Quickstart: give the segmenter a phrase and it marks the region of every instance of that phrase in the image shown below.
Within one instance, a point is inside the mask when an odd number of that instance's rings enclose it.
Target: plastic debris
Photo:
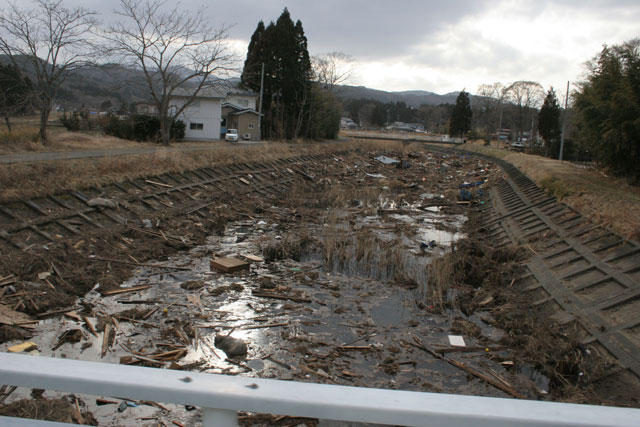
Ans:
[[[459,197],[461,201],[470,201],[472,198],[472,194],[470,191],[466,190],[460,190],[460,192]]]
[[[375,174],[365,173],[365,175],[369,177],[376,178],[384,179],[387,177],[381,174]]]
[[[466,345],[462,336],[456,335],[448,335],[448,338],[451,346],[461,347],[465,347]]]
[[[391,165],[395,164],[399,164],[400,162],[399,160],[385,156],[379,156],[374,159],[384,164]]]

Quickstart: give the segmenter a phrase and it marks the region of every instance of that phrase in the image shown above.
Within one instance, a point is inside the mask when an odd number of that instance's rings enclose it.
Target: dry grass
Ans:
[[[14,127],[10,133],[4,126],[0,131],[0,154],[20,152],[31,152],[38,151],[42,146],[39,141],[38,129],[30,126],[28,127]]]
[[[380,144],[367,142],[312,144],[271,143],[257,146],[232,146],[211,150],[180,152],[170,152],[159,149],[155,154],[134,155],[95,159],[86,159],[0,165],[0,202],[32,198],[92,186],[101,187],[112,183],[173,172],[191,170],[203,167],[236,163],[265,161],[270,159],[295,157],[301,155],[323,154],[349,150],[373,150],[379,148]],[[82,134],[71,133],[76,142],[66,142],[81,144],[83,139],[107,145],[107,139],[95,138]]]
[[[547,158],[478,145],[468,144],[460,148],[480,152],[502,158],[519,168],[540,186],[559,199],[593,221],[611,228],[625,238],[640,240],[640,217],[637,213],[640,209],[640,188],[629,185],[625,180],[608,176],[601,171],[577,168],[569,163]]]
[[[446,300],[446,296],[448,291],[456,279],[456,263],[453,254],[446,254],[446,255],[434,258],[429,265],[428,270],[428,281],[426,289],[425,302],[440,310],[442,309]]]

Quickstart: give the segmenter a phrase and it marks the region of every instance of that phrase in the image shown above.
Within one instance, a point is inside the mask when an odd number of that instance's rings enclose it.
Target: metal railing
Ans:
[[[237,425],[237,411],[274,414],[356,422],[412,426],[621,426],[637,426],[640,419],[640,409],[582,405],[511,399],[375,389],[222,375],[110,364],[16,354],[0,353],[0,384],[52,390],[99,396],[109,396],[199,406],[203,411],[203,426],[229,427]]]

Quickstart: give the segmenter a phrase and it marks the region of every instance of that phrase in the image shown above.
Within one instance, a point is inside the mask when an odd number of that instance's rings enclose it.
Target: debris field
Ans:
[[[490,189],[504,181],[504,171],[492,161],[451,150],[420,148],[398,152],[354,151],[197,171],[177,177],[162,177],[32,201],[45,213],[21,222],[14,219],[29,211],[27,202],[2,208],[13,216],[2,223],[0,280],[0,350],[95,361],[266,378],[406,390],[534,399],[601,402],[576,372],[602,372],[598,361],[581,358],[577,343],[562,329],[548,329],[545,337],[534,339],[545,324],[524,309],[531,301],[512,287],[532,251],[518,246],[489,247],[477,224],[492,203]],[[24,414],[29,402],[59,400],[66,402],[66,417],[78,423],[91,422],[103,425],[193,425],[201,419],[197,408],[154,402],[124,400],[113,396],[75,396],[3,386],[1,414]],[[283,415],[239,414],[242,425],[318,425],[318,420],[298,419]],[[64,230],[43,231],[51,222]],[[531,359],[536,350],[546,355]],[[82,202],[75,211],[71,201]]]

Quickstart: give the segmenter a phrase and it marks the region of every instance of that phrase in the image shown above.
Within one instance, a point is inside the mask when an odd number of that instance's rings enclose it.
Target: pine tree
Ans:
[[[464,90],[463,89],[457,97],[455,106],[452,112],[450,120],[449,133],[452,136],[457,136],[461,137],[471,129],[472,112],[470,102],[469,93]]]
[[[265,59],[263,46],[264,42],[262,39],[266,30],[263,21],[259,21],[258,25],[251,38],[248,48],[248,52],[241,78],[242,83],[247,87],[253,90],[259,90],[261,75],[261,66]]]
[[[538,116],[538,129],[540,134],[544,140],[547,147],[547,155],[554,158],[558,156],[559,152],[560,135],[561,131],[560,126],[560,118],[561,110],[554,90],[551,88],[548,92]]]
[[[311,74],[311,64],[307,46],[307,42],[301,22],[293,23],[289,11],[285,8],[276,23],[271,22],[265,29],[263,21],[259,22],[250,42],[241,81],[249,88],[256,91],[260,90],[260,79],[261,65],[265,64],[263,107],[264,116],[263,125],[263,134],[266,138],[270,137],[292,139],[297,137],[302,125],[302,121],[309,94]]]

